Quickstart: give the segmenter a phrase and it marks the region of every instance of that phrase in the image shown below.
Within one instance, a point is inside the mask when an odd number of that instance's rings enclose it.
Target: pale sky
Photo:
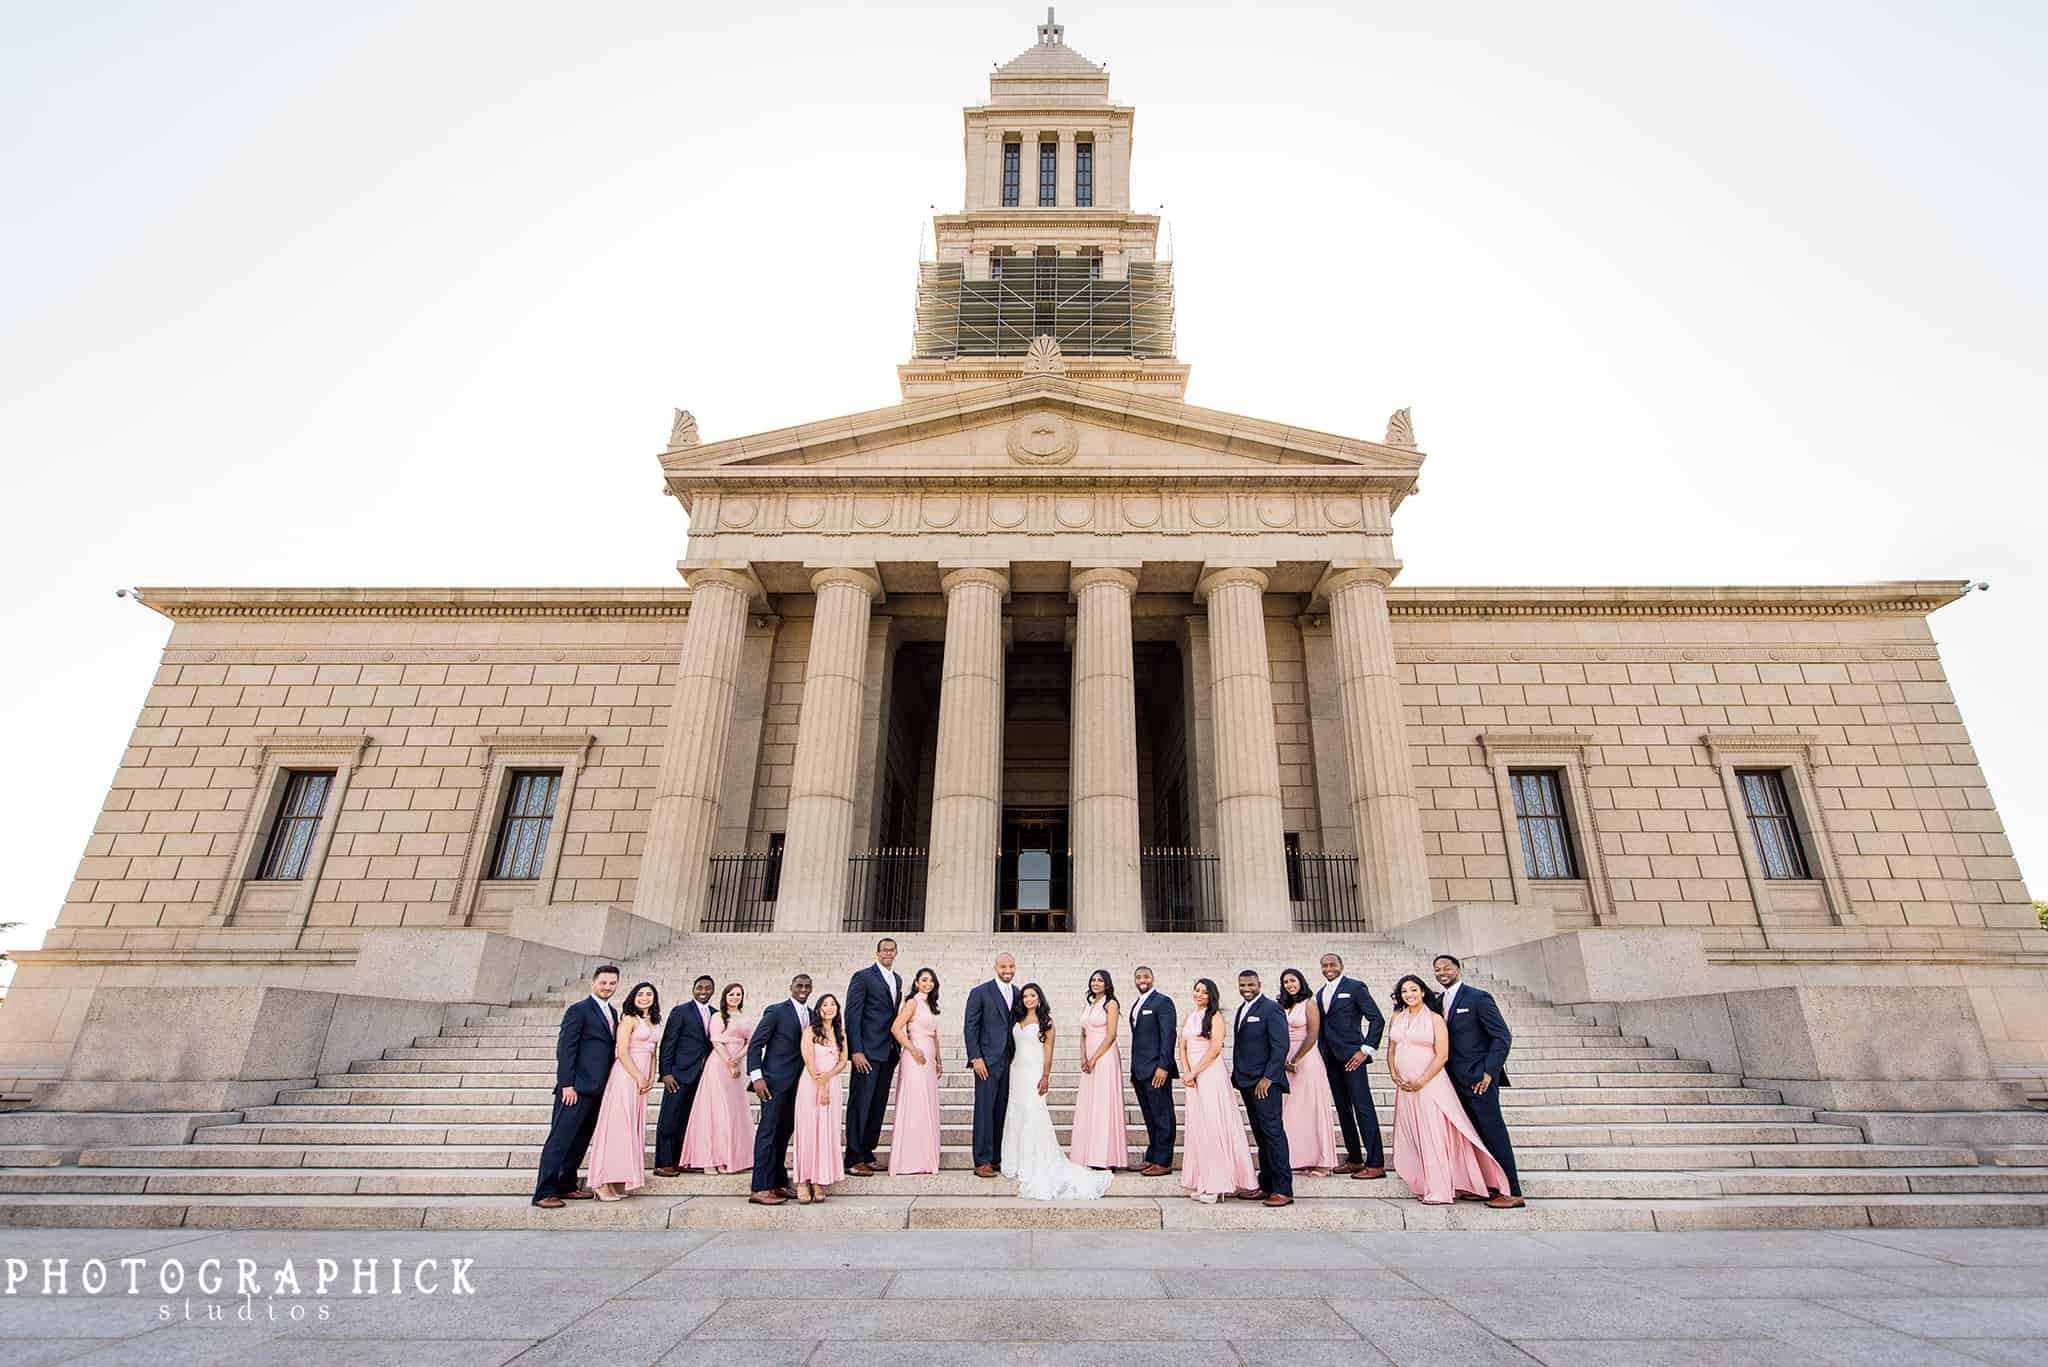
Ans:
[[[908,356],[920,221],[961,202],[961,106],[985,98],[987,71],[1033,42],[1032,5],[820,6],[685,3],[131,4],[0,4],[0,444],[11,781],[0,787],[0,919],[25,921],[0,947],[33,946],[55,916],[168,635],[168,622],[112,594],[118,585],[672,585],[685,527],[654,460],[680,404],[711,440],[896,402],[893,366]],[[1372,439],[1408,403],[1429,464],[1395,526],[1407,584],[1814,583],[1965,577],[1993,583],[1932,619],[1948,671],[2024,870],[2048,893],[2048,728],[2043,728],[2042,412],[2048,344],[2048,7],[2038,3],[1467,3],[1063,5],[1068,44],[1111,69],[1113,98],[1137,107],[1134,198],[1169,218],[1193,403]]]

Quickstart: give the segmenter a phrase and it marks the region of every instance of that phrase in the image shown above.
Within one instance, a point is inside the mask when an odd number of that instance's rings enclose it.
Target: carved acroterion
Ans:
[[[1383,445],[1412,449],[1416,447],[1410,408],[1404,407],[1392,413],[1389,418]]]

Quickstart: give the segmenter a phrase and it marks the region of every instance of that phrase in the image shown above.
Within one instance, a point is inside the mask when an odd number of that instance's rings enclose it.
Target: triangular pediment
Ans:
[[[660,458],[671,486],[679,489],[755,475],[784,477],[802,473],[828,478],[902,474],[960,476],[1320,475],[1413,482],[1424,456],[1418,451],[1280,424],[1055,375],[1035,375],[823,421],[665,452]]]

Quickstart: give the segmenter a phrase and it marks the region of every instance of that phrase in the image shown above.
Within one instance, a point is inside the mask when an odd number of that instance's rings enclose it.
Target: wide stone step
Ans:
[[[22,1227],[245,1229],[457,1229],[478,1230],[765,1229],[818,1232],[869,1229],[957,1229],[1420,1230],[1483,1229],[1497,1231],[1899,1228],[1938,1226],[2041,1226],[2048,1223],[2048,1202],[2005,1195],[1874,1195],[1855,1197],[1744,1197],[1685,1200],[1560,1199],[1535,1201],[1520,1211],[1493,1211],[1472,1202],[1432,1208],[1410,1200],[1367,1197],[1304,1200],[1282,1211],[1229,1200],[1205,1206],[1176,1195],[1043,1204],[1002,1196],[834,1197],[823,1205],[761,1208],[736,1199],[642,1196],[607,1205],[590,1201],[552,1212],[535,1209],[526,1195],[463,1197],[373,1196],[234,1196],[23,1194],[0,1204],[0,1225]]]

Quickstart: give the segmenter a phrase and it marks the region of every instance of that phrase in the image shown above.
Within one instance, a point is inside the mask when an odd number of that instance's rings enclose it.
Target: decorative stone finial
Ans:
[[[674,412],[669,449],[676,449],[698,445],[700,441],[696,421],[690,412],[677,408]]]
[[[1062,352],[1056,340],[1049,335],[1040,335],[1032,339],[1027,350],[1021,372],[1028,374],[1047,374],[1064,375],[1067,369]]]
[[[1403,407],[1390,414],[1383,445],[1414,449],[1416,444],[1409,408]]]
[[[1038,41],[1041,46],[1059,45],[1063,43],[1064,28],[1055,22],[1054,7],[1048,6],[1046,22],[1037,28]]]

